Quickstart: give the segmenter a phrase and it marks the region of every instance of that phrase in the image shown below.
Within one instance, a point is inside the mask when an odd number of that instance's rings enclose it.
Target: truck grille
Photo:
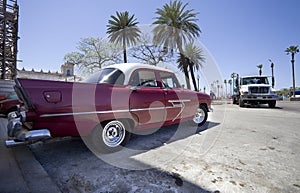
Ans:
[[[269,93],[269,87],[251,87],[249,88],[251,93],[254,94],[265,94]]]

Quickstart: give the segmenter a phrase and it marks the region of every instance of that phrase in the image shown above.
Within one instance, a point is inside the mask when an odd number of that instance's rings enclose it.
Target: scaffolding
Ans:
[[[17,69],[16,65],[17,61],[17,55],[18,25],[18,16],[19,8],[17,4],[17,0],[0,0],[0,65],[1,75],[0,79],[14,79],[17,74]]]

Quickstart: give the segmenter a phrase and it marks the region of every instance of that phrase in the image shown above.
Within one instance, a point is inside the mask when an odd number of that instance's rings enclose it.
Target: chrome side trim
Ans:
[[[118,110],[112,111],[114,110],[110,110],[106,111],[96,111],[84,112],[80,112],[66,113],[50,114],[44,114],[39,117],[51,117],[66,116],[82,115],[97,114],[112,113],[116,113],[129,112],[129,110]]]
[[[192,101],[188,99],[185,99],[181,100],[168,100],[168,102],[173,103],[177,103],[175,102],[180,103],[188,102]]]
[[[182,112],[185,105],[184,106],[184,102],[190,102],[190,100],[168,100],[168,102],[172,103],[173,106],[160,107],[146,108],[139,108],[127,110],[115,110],[99,111],[81,112],[64,113],[50,114],[43,114],[40,116],[41,118],[50,117],[68,116],[82,115],[97,114],[114,113],[134,112],[140,111],[153,110],[160,110],[174,108],[181,108],[183,109],[179,112],[181,113]],[[173,104],[175,103],[181,103],[179,104]],[[178,117],[177,115],[176,119]]]
[[[149,110],[160,110],[172,108],[182,108],[182,105],[180,104],[177,105],[164,107],[145,108],[136,109],[124,110],[118,110],[100,111],[82,112],[67,113],[49,114],[44,114],[40,116],[40,117],[44,118],[49,117],[70,116],[81,115],[98,114],[115,113],[132,112],[142,111]]]
[[[149,110],[162,110],[168,108],[166,107],[154,107],[150,108],[144,108],[134,109],[130,109],[130,112],[142,111]]]

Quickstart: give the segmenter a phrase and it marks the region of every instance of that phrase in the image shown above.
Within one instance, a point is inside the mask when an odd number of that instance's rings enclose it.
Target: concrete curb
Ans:
[[[49,176],[48,174],[40,164],[35,158],[29,148],[25,146],[21,146],[19,147],[15,147],[13,150],[15,157],[16,160],[22,173],[24,179],[30,191],[30,192],[35,193],[41,193],[39,192],[48,193],[61,192],[57,186],[52,180]]]
[[[6,148],[4,143],[6,138],[6,128],[7,120],[0,117],[0,137],[1,141],[0,148],[0,156],[1,154],[0,165],[1,170],[0,179],[0,193],[15,193],[20,192],[24,193],[28,192],[33,193],[39,193],[41,192],[46,193],[61,192],[56,184],[52,180],[44,169],[34,156],[27,146],[22,146],[11,148]]]

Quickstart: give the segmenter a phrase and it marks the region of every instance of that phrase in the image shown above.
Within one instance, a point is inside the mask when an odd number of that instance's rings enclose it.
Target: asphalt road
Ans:
[[[35,156],[61,190],[63,192],[193,192],[300,192],[300,102],[279,101],[276,108],[271,109],[263,105],[243,108],[230,104],[214,105],[215,111],[209,114],[208,123],[200,128],[191,127],[187,123],[163,128],[158,131],[148,135],[134,135],[124,150],[115,154],[103,155],[96,155],[87,148],[81,139],[66,139],[36,144],[29,146]]]

